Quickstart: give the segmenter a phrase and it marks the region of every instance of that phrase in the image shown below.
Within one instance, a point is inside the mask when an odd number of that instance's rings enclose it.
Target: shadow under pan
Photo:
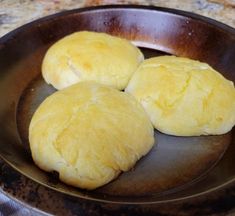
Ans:
[[[235,35],[234,31],[223,25],[210,20],[199,19],[181,12],[172,13],[166,9],[159,10],[146,7],[129,7],[118,6],[114,7],[105,7],[65,12],[36,21],[4,37],[0,42],[0,99],[5,102],[0,105],[0,123],[2,127],[0,134],[0,154],[3,159],[23,174],[39,183],[56,190],[77,197],[107,202],[130,203],[155,203],[187,198],[215,189],[235,178],[235,169],[233,165],[235,161],[234,130],[226,134],[218,136],[182,137],[169,136],[155,131],[156,143],[152,150],[136,164],[135,168],[128,172],[122,173],[117,179],[102,187],[93,191],[87,191],[68,186],[59,181],[56,176],[54,178],[34,165],[30,153],[28,139],[28,128],[31,117],[38,106],[47,96],[53,93],[55,89],[44,82],[40,74],[42,59],[49,46],[62,37],[75,31],[84,30],[100,31],[126,38],[140,46],[146,58],[161,55],[170,54],[192,58],[207,62],[229,79],[235,81],[235,65],[233,61],[235,57],[235,44]]]

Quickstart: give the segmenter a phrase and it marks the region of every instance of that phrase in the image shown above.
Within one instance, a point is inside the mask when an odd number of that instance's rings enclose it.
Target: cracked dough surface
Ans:
[[[187,136],[217,134],[223,134],[231,130],[235,123],[235,91],[234,84],[230,81],[226,79],[212,68],[208,64],[186,58],[171,56],[162,56],[145,60],[134,74],[129,83],[125,91],[131,94],[142,104],[150,118],[155,128],[164,133],[179,136]]]
[[[93,81],[112,86],[120,90],[124,89],[132,75],[137,68],[139,64],[144,58],[140,50],[128,41],[124,39],[109,35],[105,33],[100,33],[84,31],[80,31],[69,35],[61,39],[51,46],[45,55],[42,66],[42,74],[46,82],[53,85],[57,89],[62,89],[80,81]]]
[[[131,95],[103,85],[92,82],[81,82],[65,89],[57,92],[46,98],[36,111],[31,121],[29,129],[29,139],[32,156],[36,164],[42,169],[48,171],[57,171],[61,180],[68,184],[82,188],[89,189],[94,189],[107,183],[119,175],[121,171],[126,171],[133,167],[136,162],[152,148],[154,142],[153,129],[152,125],[143,108]]]

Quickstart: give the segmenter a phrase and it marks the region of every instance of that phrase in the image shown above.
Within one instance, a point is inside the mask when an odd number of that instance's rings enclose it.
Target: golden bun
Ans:
[[[134,74],[129,83],[125,91],[131,94],[142,104],[150,118],[155,128],[164,133],[179,136],[214,135],[223,134],[231,130],[235,123],[235,90],[233,82],[226,79],[219,73],[212,68],[208,64],[182,57],[168,56],[162,56],[145,60]]]
[[[129,80],[141,61],[144,59],[143,55],[140,50],[127,40],[104,33],[91,32],[87,31],[81,31],[69,35],[59,40],[49,48],[43,60],[42,67],[42,73],[43,77],[47,83],[52,85],[57,89],[62,89],[78,82],[83,81],[95,81],[105,85],[109,85],[122,91],[127,85]]]
[[[29,140],[33,159],[40,168],[46,171],[57,171],[61,180],[66,183],[78,187],[88,189],[94,189],[107,183],[116,177],[123,171],[127,171],[134,166],[138,159],[147,154],[154,144],[154,132],[153,127],[142,106],[130,95],[110,87],[92,82],[81,82],[53,94],[44,100],[34,114],[29,127]]]

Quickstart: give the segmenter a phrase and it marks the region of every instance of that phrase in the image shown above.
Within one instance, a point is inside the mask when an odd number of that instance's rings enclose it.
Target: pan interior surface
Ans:
[[[177,55],[200,60],[208,63],[223,74],[228,79],[235,81],[235,65],[232,60],[235,56],[235,33],[225,27],[221,31],[222,26],[182,14],[161,9],[132,7],[109,7],[78,10],[62,13],[36,21],[4,37],[0,42],[0,99],[5,102],[0,105],[0,120],[2,127],[0,134],[0,154],[2,158],[20,172],[39,183],[68,195],[107,202],[132,203],[145,203],[162,202],[190,197],[215,189],[232,180],[235,176],[234,159],[235,150],[234,143],[234,129],[227,134],[216,136],[184,137],[176,137],[163,134],[155,130],[156,142],[152,150],[136,164],[133,170],[121,174],[117,179],[106,185],[93,191],[87,191],[68,186],[59,181],[57,174],[49,174],[36,167],[32,160],[29,148],[28,137],[28,127],[32,116],[38,106],[46,97],[55,92],[54,88],[44,82],[41,76],[41,63],[46,51],[50,45],[62,37],[75,31],[86,30],[105,32],[128,39],[140,47],[146,58],[162,55]]]

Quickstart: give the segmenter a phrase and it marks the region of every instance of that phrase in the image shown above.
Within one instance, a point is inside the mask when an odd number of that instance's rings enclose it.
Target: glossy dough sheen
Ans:
[[[131,94],[143,105],[151,120],[155,128],[162,132],[173,135],[182,136],[207,135],[212,134],[222,134],[231,130],[235,123],[235,91],[233,83],[226,79],[207,64],[185,58],[170,56],[163,56],[149,59],[143,62],[133,76],[128,85],[125,91]]]
[[[74,33],[63,38],[50,47],[44,58],[42,66],[42,74],[46,82],[53,85],[57,89],[62,89],[80,81],[94,81],[114,87],[120,90],[124,89],[127,85],[132,75],[137,68],[140,62],[144,59],[143,55],[138,48],[125,39],[118,38],[104,33],[100,33],[84,31]]]
[[[71,185],[92,190],[109,182],[117,176],[120,172],[128,170],[133,167],[137,160],[144,155],[150,150],[154,143],[153,128],[151,123],[142,107],[131,95],[106,86],[90,82],[81,82],[57,92],[47,98],[39,107],[35,113],[31,121],[29,131],[29,139],[32,156],[36,164],[42,169],[48,171],[58,171],[62,181]]]

